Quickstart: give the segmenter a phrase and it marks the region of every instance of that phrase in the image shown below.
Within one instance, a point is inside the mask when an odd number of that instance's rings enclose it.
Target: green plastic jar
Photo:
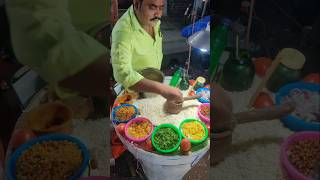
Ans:
[[[186,75],[184,78],[183,76],[179,84],[179,89],[182,90],[187,90],[189,87],[189,79]]]
[[[235,55],[236,54],[231,52],[231,56],[226,62],[223,68],[222,77],[220,81],[222,87],[228,91],[243,91],[249,89],[252,85],[255,73],[255,68],[253,63],[248,52],[241,50],[239,54],[239,56],[240,60],[236,59]]]
[[[278,66],[268,81],[266,87],[272,92],[277,92],[280,88],[286,84],[294,82],[299,80],[301,76],[301,70],[305,62],[305,58],[303,54],[297,50],[295,49],[290,48],[286,48],[284,52],[281,56],[280,58],[282,58],[279,65]]]

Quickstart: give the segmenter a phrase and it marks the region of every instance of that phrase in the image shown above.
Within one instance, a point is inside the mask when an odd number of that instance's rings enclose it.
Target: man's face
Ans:
[[[164,4],[164,0],[134,0],[134,3],[135,11],[140,23],[144,26],[150,26],[154,27],[159,19],[162,17]]]

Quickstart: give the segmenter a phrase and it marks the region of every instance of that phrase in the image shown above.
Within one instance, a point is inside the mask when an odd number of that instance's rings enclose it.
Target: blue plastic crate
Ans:
[[[206,16],[201,19],[195,22],[194,27],[193,33],[194,33],[206,28],[207,25],[210,21],[210,16]],[[181,35],[184,37],[188,37],[192,35],[192,24],[189,25],[185,27],[181,30]]]

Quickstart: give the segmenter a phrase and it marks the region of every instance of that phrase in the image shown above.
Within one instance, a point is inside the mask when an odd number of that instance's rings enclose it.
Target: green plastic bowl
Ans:
[[[183,133],[182,130],[183,123],[184,124],[188,122],[191,122],[196,121],[196,122],[201,124],[205,131],[205,133],[204,137],[200,140],[195,140],[188,138],[189,139],[192,145],[193,144],[195,145],[203,143],[208,137],[208,130],[205,124],[201,121],[197,119],[184,119],[186,120],[182,121],[179,127],[180,132],[183,138],[187,138]]]
[[[166,154],[171,153],[175,151],[179,148],[182,138],[182,136],[178,128],[175,126],[171,124],[162,124],[158,126],[154,129],[151,139],[153,147],[160,153]],[[177,133],[179,137],[178,142],[172,149],[164,150],[159,148],[154,142],[154,137],[158,131],[158,130],[162,128],[170,128],[172,129]]]

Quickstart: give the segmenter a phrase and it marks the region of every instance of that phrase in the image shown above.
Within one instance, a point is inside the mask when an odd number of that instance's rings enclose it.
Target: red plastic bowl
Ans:
[[[281,169],[282,167],[282,172],[287,179],[292,180],[312,180],[312,178],[310,177],[308,177],[298,171],[291,163],[288,158],[287,151],[291,144],[295,143],[294,142],[303,140],[308,139],[315,139],[320,138],[320,132],[312,131],[306,131],[304,132],[296,133],[292,135],[283,142],[281,146],[280,157]]]
[[[210,103],[205,103],[201,104],[198,108],[198,115],[199,117],[204,123],[209,124],[210,124],[210,118],[207,117],[202,114],[201,111],[202,107],[205,106],[209,107],[210,110]]]
[[[142,117],[139,117],[135,118],[128,122],[125,127],[125,134],[126,138],[130,141],[137,142],[142,142],[149,138],[151,135],[153,131],[153,126],[150,120],[146,118]],[[135,138],[130,136],[128,132],[128,128],[134,123],[139,122],[144,122],[146,121],[151,124],[151,132],[150,130],[149,134],[142,138]]]

